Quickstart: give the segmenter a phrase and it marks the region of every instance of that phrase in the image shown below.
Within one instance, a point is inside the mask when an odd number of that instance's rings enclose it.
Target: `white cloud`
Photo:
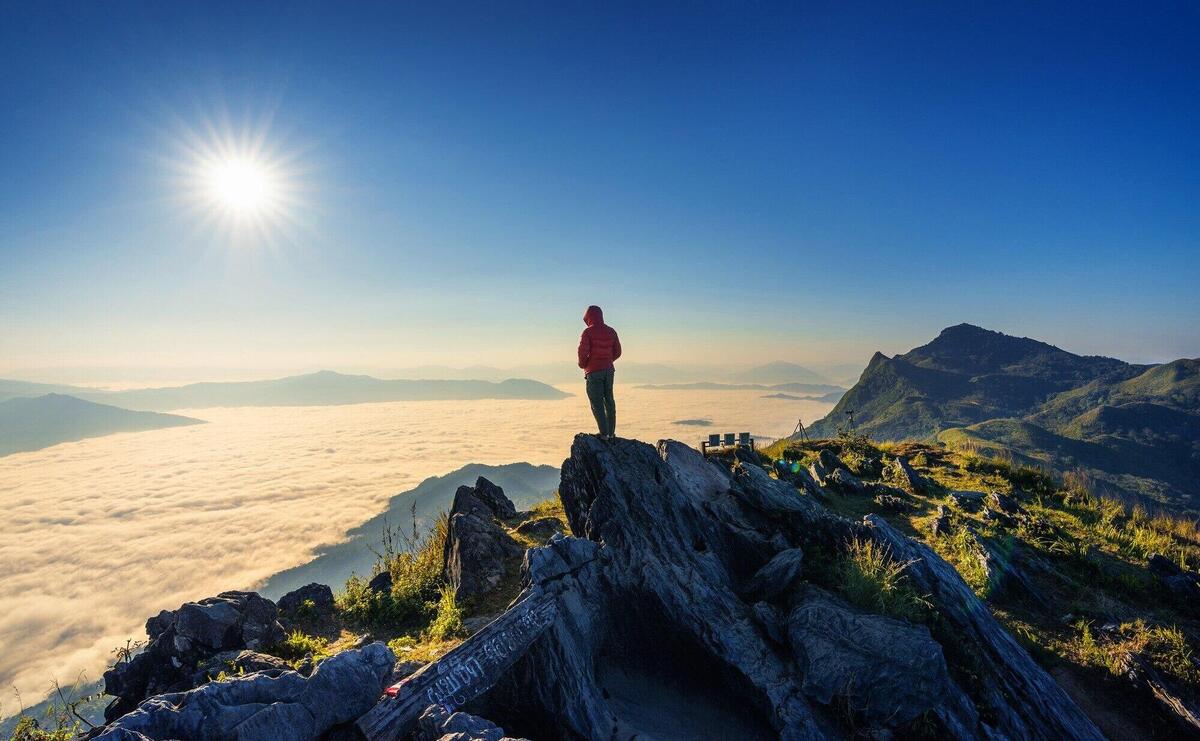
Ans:
[[[576,431],[594,429],[581,384],[576,397],[560,401],[410,402],[329,407],[182,410],[210,424],[98,438],[0,459],[0,653],[0,687],[17,686],[27,701],[41,697],[55,677],[68,685],[82,669],[95,680],[126,638],[144,639],[144,620],[157,612],[225,590],[252,587],[274,573],[307,561],[318,546],[340,540],[346,531],[378,513],[390,496],[471,462],[499,464],[522,460],[537,464],[561,465]],[[825,413],[831,405],[761,399],[761,392],[652,391],[618,387],[618,433],[651,441],[665,436],[691,440],[710,430],[787,434],[800,413],[809,422]],[[675,419],[710,418],[716,425],[703,431],[671,424]]]

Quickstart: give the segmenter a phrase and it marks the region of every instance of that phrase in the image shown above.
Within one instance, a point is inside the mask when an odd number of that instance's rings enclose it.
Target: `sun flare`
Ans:
[[[249,214],[269,207],[278,196],[278,188],[268,167],[251,159],[239,157],[233,157],[214,162],[209,165],[205,177],[208,195],[215,204],[231,212]]]
[[[172,136],[174,150],[166,162],[172,173],[172,190],[179,198],[179,204],[194,223],[197,235],[211,236],[227,246],[246,247],[252,245],[274,249],[292,243],[311,228],[310,167],[302,158],[303,147],[273,134],[267,124],[236,126],[225,121],[228,116],[218,116],[215,122],[201,121],[191,126],[180,126]]]

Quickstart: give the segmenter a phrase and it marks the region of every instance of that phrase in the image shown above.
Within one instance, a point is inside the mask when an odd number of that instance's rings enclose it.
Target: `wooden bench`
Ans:
[[[710,451],[715,449],[738,448],[738,447],[754,449],[755,445],[754,438],[747,432],[736,433],[729,432],[722,434],[710,434],[706,440],[702,440],[700,444],[702,453],[706,455]]]

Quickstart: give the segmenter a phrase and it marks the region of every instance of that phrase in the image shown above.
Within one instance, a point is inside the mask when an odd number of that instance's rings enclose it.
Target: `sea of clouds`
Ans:
[[[113,659],[113,649],[130,639],[144,640],[144,620],[159,611],[226,590],[251,588],[276,572],[307,562],[319,545],[340,541],[348,530],[381,511],[389,497],[468,463],[501,464],[519,461],[560,466],[575,432],[594,430],[581,383],[574,398],[557,401],[398,402],[343,406],[180,410],[181,414],[207,420],[205,425],[108,436],[0,458],[0,687],[18,689],[27,704],[41,700],[55,678],[69,686],[82,671],[93,681]],[[827,413],[831,404],[766,399],[754,391],[661,391],[618,387],[618,435],[650,441],[669,436],[695,443],[707,432],[744,430],[777,437],[790,433],[798,416],[807,423]],[[672,424],[691,417],[713,420],[704,430]],[[16,711],[12,695],[6,693],[0,717]]]

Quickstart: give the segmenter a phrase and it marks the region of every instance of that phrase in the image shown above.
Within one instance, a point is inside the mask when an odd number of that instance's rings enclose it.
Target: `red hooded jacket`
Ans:
[[[599,306],[588,306],[584,316],[584,321],[587,325],[581,336],[578,352],[578,365],[587,374],[598,371],[614,368],[613,362],[621,356],[621,345],[616,331],[604,323],[602,311]]]

